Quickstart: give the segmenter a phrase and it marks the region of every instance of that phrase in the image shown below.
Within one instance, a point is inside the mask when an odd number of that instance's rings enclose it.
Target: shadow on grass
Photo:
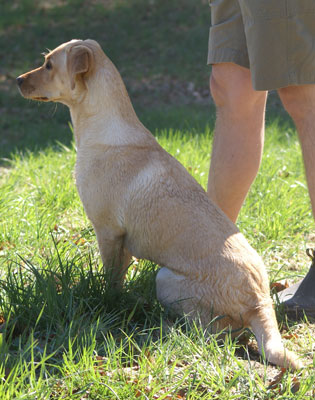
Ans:
[[[2,61],[0,69],[0,157],[9,158],[13,152],[26,150],[36,151],[52,145],[58,141],[68,146],[72,140],[72,135],[68,127],[70,118],[68,110],[63,105],[44,104],[25,101],[18,92],[15,82],[15,77],[41,64],[43,59],[41,53],[73,38],[92,38],[98,41],[116,65],[122,75],[139,116],[146,126],[154,132],[158,129],[168,128],[201,132],[207,124],[213,127],[215,115],[214,107],[208,105],[208,85],[209,69],[206,65],[206,58],[210,13],[208,0],[138,0],[97,1],[77,0],[62,1],[58,0],[12,0],[1,5],[0,24],[0,56]],[[281,112],[276,111],[276,118],[286,121],[287,117]]]
[[[194,2],[188,0],[172,1],[160,0],[156,1],[136,0],[130,2],[126,0],[108,1],[103,2],[99,1],[73,0],[68,1],[20,0],[13,0],[2,5],[0,19],[0,55],[2,62],[0,68],[0,157],[10,157],[11,152],[27,149],[32,151],[42,149],[58,140],[67,145],[72,139],[68,129],[69,113],[61,105],[43,104],[30,103],[21,98],[15,83],[15,77],[42,64],[42,52],[49,48],[53,49],[58,45],[73,38],[92,38],[98,41],[118,68],[126,82],[129,92],[139,105],[155,102],[154,108],[159,108],[161,92],[168,93],[168,86],[175,80],[187,86],[187,81],[193,81],[193,86],[207,86],[208,68],[205,63],[210,15],[207,0],[198,0]],[[150,84],[151,80],[156,82],[152,90]]]
[[[128,346],[128,337],[132,337],[139,347],[147,340],[160,333],[159,331],[162,309],[155,296],[155,266],[151,263],[143,264],[141,269],[137,270],[131,265],[132,273],[122,290],[113,289],[109,275],[104,272],[99,272],[94,269],[93,254],[73,256],[73,250],[67,246],[58,244],[51,256],[38,265],[21,258],[19,263],[12,263],[9,267],[5,280],[0,281],[0,308],[3,319],[0,348],[1,360],[8,372],[22,360],[29,361],[32,353],[35,360],[40,361],[44,353],[52,358],[51,362],[55,367],[63,363],[63,354],[71,349],[74,354],[94,336],[97,354],[106,356],[106,340],[114,337],[113,346]]]

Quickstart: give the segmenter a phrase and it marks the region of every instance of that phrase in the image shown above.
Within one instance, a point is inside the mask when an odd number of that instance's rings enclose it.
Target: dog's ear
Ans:
[[[68,72],[70,79],[71,89],[72,91],[75,87],[77,77],[87,73],[92,69],[93,61],[94,59],[92,50],[88,47],[83,45],[76,45],[78,46],[73,46],[70,50],[68,54],[67,61],[67,66]]]

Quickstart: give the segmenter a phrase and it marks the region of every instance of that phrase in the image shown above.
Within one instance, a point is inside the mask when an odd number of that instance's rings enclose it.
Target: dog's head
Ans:
[[[31,71],[21,75],[16,79],[21,93],[26,98],[41,101],[51,101],[60,102],[69,105],[79,100],[86,88],[86,81],[93,72],[97,56],[103,53],[98,43],[92,40],[73,40],[59,46],[54,50],[45,55],[45,59],[44,64],[40,67]]]

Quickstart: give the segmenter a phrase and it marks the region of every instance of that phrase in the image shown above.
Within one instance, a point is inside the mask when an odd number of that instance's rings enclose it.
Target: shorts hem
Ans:
[[[247,55],[243,52],[239,50],[227,48],[223,49],[217,50],[210,50],[208,54],[207,63],[207,65],[211,65],[219,63],[230,62],[234,63],[241,66],[249,69],[250,65],[249,66],[249,61]]]
[[[253,86],[254,90],[259,91],[265,91],[276,90],[287,87],[292,86],[315,85],[315,75],[314,78],[310,79],[306,79],[290,80],[286,79],[280,80],[276,82],[266,82],[268,83],[260,82],[253,82]]]

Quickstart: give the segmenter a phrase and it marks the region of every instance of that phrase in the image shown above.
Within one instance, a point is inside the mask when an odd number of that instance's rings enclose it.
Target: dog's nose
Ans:
[[[16,80],[18,85],[21,86],[24,80],[25,79],[21,77],[17,77]]]

